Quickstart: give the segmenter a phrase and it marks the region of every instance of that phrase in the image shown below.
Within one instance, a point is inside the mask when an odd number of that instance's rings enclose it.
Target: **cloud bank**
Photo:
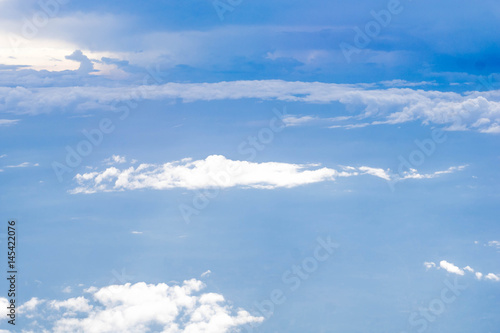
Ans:
[[[0,112],[10,112],[18,114],[35,114],[68,108],[77,110],[98,109],[115,109],[119,103],[142,100],[180,99],[185,102],[248,99],[275,100],[290,102],[315,103],[329,103],[338,102],[353,110],[355,115],[341,125],[347,128],[363,127],[368,125],[397,124],[413,121],[419,121],[425,124],[434,124],[441,125],[450,130],[473,130],[485,133],[500,133],[500,89],[486,92],[469,92],[463,93],[417,90],[406,88],[394,88],[382,89],[363,84],[356,85],[313,82],[291,82],[279,80],[261,80],[259,81],[240,81],[209,83],[169,83],[158,85],[110,87],[51,87],[41,88],[1,87]],[[318,119],[314,117],[306,116],[287,118],[288,125],[299,126]],[[330,120],[339,118],[326,118]]]

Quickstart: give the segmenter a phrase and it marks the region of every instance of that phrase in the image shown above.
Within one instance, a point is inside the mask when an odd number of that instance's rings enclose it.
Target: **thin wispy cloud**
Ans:
[[[500,241],[493,240],[495,241],[490,241],[486,244],[490,247],[493,247],[497,249],[500,249]]]
[[[16,165],[10,165],[4,167],[6,168],[21,168],[32,167],[36,167],[40,165],[37,163],[24,162]]]
[[[62,291],[64,293],[71,293],[72,291],[72,290],[71,286],[67,286],[63,288]]]
[[[205,272],[201,274],[201,277],[207,277],[212,273],[211,270],[209,270],[205,271]]]
[[[444,260],[442,260],[439,264],[440,267],[445,270],[451,273],[459,275],[463,275],[465,274],[463,270],[453,264],[448,262]]]
[[[436,267],[436,264],[433,262],[424,262],[424,266],[428,269]]]
[[[290,127],[300,126],[325,125],[325,124],[342,122],[354,118],[351,116],[343,116],[327,118],[323,118],[316,116],[305,116],[287,115],[282,119],[285,126]],[[336,127],[340,127],[342,125],[334,125],[328,126],[332,128]]]
[[[20,120],[18,119],[0,119],[0,126],[8,126],[17,124]]]
[[[428,179],[435,178],[441,175],[455,173],[453,172],[461,171],[467,168],[467,165],[462,165],[460,166],[456,166],[450,167],[446,170],[438,171],[432,173],[424,174],[419,173],[418,170],[414,169],[413,168],[408,171],[404,171],[399,178],[400,179]]]

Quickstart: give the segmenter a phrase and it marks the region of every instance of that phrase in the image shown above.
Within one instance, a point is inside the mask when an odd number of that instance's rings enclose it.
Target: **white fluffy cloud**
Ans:
[[[168,83],[160,85],[114,87],[55,87],[45,88],[1,87],[0,92],[4,96],[4,102],[0,106],[0,111],[15,110],[16,113],[36,113],[71,107],[78,109],[95,108],[110,108],[115,102],[146,99],[150,100],[173,99],[181,99],[187,102],[253,98],[260,99],[272,99],[291,102],[320,103],[339,102],[358,112],[357,116],[348,120],[350,122],[336,127],[354,128],[380,124],[395,124],[413,121],[420,121],[426,124],[432,123],[444,126],[450,130],[474,130],[486,133],[500,133],[500,91],[458,93],[433,91],[416,90],[408,88],[371,88],[364,85],[357,85],[309,82],[290,82],[279,80],[263,80],[261,81],[241,81],[210,83]],[[288,125],[297,126],[319,119],[307,115],[300,117],[287,117]],[[326,118],[330,121],[337,118]]]
[[[454,172],[449,170],[439,171],[432,174],[419,174],[414,168],[410,173],[400,176],[391,174],[389,170],[380,169],[363,166],[358,168],[352,167],[343,167],[339,170],[315,165],[294,164],[277,162],[258,163],[245,161],[232,160],[220,155],[210,155],[206,159],[193,161],[189,158],[159,165],[153,164],[141,164],[136,167],[131,166],[121,170],[115,167],[110,167],[102,171],[97,171],[76,175],[75,179],[78,185],[71,193],[87,193],[147,189],[155,189],[159,190],[177,188],[191,189],[241,187],[271,189],[283,187],[288,188],[302,185],[334,180],[339,177],[346,177],[364,175],[372,175],[383,179],[396,181],[414,178],[432,178],[441,174]]]
[[[36,297],[34,297],[32,298],[19,307],[18,311],[21,313],[31,312],[39,305],[45,302],[45,300],[41,300]]]
[[[231,331],[242,325],[261,322],[264,318],[251,316],[247,311],[240,309],[235,310],[230,306],[222,295],[214,293],[199,293],[205,286],[201,281],[194,279],[184,281],[182,285],[172,286],[162,283],[156,285],[143,283],[106,286],[100,289],[93,287],[86,290],[86,295],[59,301],[54,300],[50,301],[33,298],[19,308],[21,312],[32,319],[31,326],[37,331],[49,330],[56,333],[70,332],[101,333],[113,332],[134,333],[152,332],[179,333],[222,333]],[[0,303],[4,303],[5,299],[0,299]]]
[[[500,275],[495,274],[491,273],[488,273],[484,278],[488,280],[496,281],[496,282],[500,281]]]
[[[468,266],[463,267],[463,270],[454,264],[449,262],[445,260],[441,260],[439,264],[439,268],[434,262],[424,262],[424,266],[425,266],[427,270],[434,268],[439,269],[443,269],[450,273],[463,276],[468,272],[474,274],[477,280],[481,280],[483,279],[497,282],[500,281],[500,274],[489,273],[485,275],[480,272],[476,272],[472,267]]]
[[[76,298],[72,298],[62,301],[56,301],[54,300],[49,303],[51,307],[57,310],[64,309],[67,311],[74,312],[84,312],[86,313],[92,310],[92,305],[89,304],[89,300],[88,300],[82,296]]]
[[[440,267],[451,273],[459,275],[463,275],[465,274],[463,270],[453,264],[448,262],[444,260],[443,259],[440,263]]]

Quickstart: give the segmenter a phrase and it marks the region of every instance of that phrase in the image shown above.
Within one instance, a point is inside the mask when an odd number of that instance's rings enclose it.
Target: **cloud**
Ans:
[[[450,174],[455,172],[464,170],[467,166],[468,165],[464,165],[460,166],[457,166],[451,167],[445,170],[439,171],[433,172],[435,173],[424,174],[420,174],[417,170],[412,168],[408,171],[403,172],[399,177],[400,178],[396,180],[415,179],[428,179],[435,178],[441,175],[446,174]]]
[[[5,166],[5,168],[19,168],[32,167],[36,167],[40,165],[37,163],[34,164],[29,162],[24,162],[17,165],[13,165]]]
[[[0,126],[8,126],[13,125],[19,122],[21,120],[17,119],[0,119]]]
[[[345,175],[334,170],[326,168],[312,168],[307,165],[291,164],[274,162],[258,163],[230,160],[220,155],[212,155],[203,160],[193,161],[189,158],[178,161],[166,163],[162,165],[141,164],[135,168],[131,167],[122,170],[112,167],[100,172],[94,172],[76,175],[75,178],[79,185],[72,193],[91,193],[101,191],[133,190],[146,188],[159,190],[163,189],[180,188],[194,189],[216,187],[232,187],[236,186],[256,188],[265,188],[269,189],[281,187],[291,187],[334,179],[335,176]]]
[[[424,262],[424,265],[428,271],[430,268],[437,268],[437,269],[441,268],[445,270],[450,273],[459,275],[464,276],[466,272],[474,274],[477,280],[482,280],[484,277],[484,280],[488,280],[497,282],[500,281],[500,274],[498,275],[493,273],[489,273],[486,275],[480,272],[476,272],[472,267],[466,266],[462,269],[452,263],[445,260],[441,260],[438,268],[434,262]]]
[[[354,118],[351,116],[342,116],[326,118],[322,118],[315,116],[307,116],[285,115],[282,120],[287,127],[299,126],[310,125],[321,125],[327,123],[335,123],[344,121]],[[329,128],[334,128],[348,126],[346,125],[333,125]]]
[[[81,174],[77,174],[74,178],[78,186],[69,192],[74,194],[145,189],[152,189],[161,190],[177,188],[195,189],[208,188],[223,188],[236,187],[266,189],[287,188],[327,181],[332,181],[339,177],[347,177],[363,175],[371,175],[387,180],[394,179],[398,181],[413,178],[419,179],[432,178],[448,171],[439,171],[433,174],[419,175],[415,169],[410,174],[403,177],[396,175],[390,176],[390,170],[385,170],[363,166],[358,168],[350,167],[344,167],[340,170],[324,167],[312,164],[294,164],[278,162],[269,162],[259,163],[244,161],[232,160],[220,155],[210,155],[206,159],[194,161],[190,158],[158,165],[154,164],[141,164],[136,167],[131,166],[121,170],[115,167],[111,167],[101,171],[97,171]]]
[[[69,286],[67,286],[61,290],[63,291],[61,292],[66,293],[70,293],[72,292],[72,288]]]
[[[433,262],[424,262],[424,266],[425,266],[427,270],[431,268],[435,268],[436,266],[437,265]]]
[[[44,303],[45,301],[46,300],[41,300],[36,297],[33,297],[28,301],[21,305],[18,310],[21,313],[31,312],[35,310],[39,305]]]
[[[468,271],[469,272],[474,273],[474,268],[473,270],[470,266],[466,266],[465,268],[464,266],[464,271]]]
[[[462,270],[458,267],[453,264],[448,262],[444,260],[443,259],[440,263],[440,267],[451,273],[459,275],[464,275],[464,271]]]
[[[421,86],[434,85],[432,86],[439,85],[435,82],[429,82],[425,81],[417,82],[412,82],[404,80],[399,79],[395,79],[393,80],[387,81],[383,81],[379,82],[379,84],[384,86],[391,87],[414,87]]]
[[[21,306],[22,312],[29,315],[32,320],[30,324],[37,327],[37,331],[49,330],[54,333],[71,332],[91,332],[95,333],[128,332],[148,332],[160,330],[164,332],[178,333],[182,332],[189,333],[208,333],[212,332],[223,333],[233,331],[242,325],[262,322],[265,318],[253,316],[243,309],[233,309],[221,294],[200,292],[205,286],[202,282],[195,279],[184,281],[182,285],[170,286],[164,283],[154,284],[147,284],[143,282],[134,284],[114,285],[101,288],[92,287],[85,290],[88,295],[62,300],[55,300],[47,301],[34,298]],[[44,318],[49,318],[49,322],[44,322]],[[6,302],[3,297],[0,302]]]
[[[206,277],[210,275],[212,273],[211,270],[207,270],[207,271],[201,274],[201,277]]]
[[[131,234],[143,234],[143,232],[141,231],[132,231]]]
[[[315,117],[309,116],[295,117],[297,116],[285,116],[283,119],[284,124],[289,127],[294,126],[303,125],[301,124],[309,123],[319,118]]]
[[[90,59],[89,50],[110,53],[106,56],[135,64],[156,63],[162,62],[170,67],[181,65],[207,72],[214,71],[218,77],[240,77],[243,70],[247,77],[287,77],[294,80],[298,77],[307,80],[321,78],[327,80],[333,77],[347,78],[360,77],[360,72],[371,78],[374,72],[383,78],[406,77],[407,70],[418,64],[427,64],[424,70],[413,73],[426,79],[428,70],[436,67],[440,70],[477,72],[477,63],[481,62],[490,73],[498,68],[495,50],[489,50],[488,45],[498,45],[498,37],[487,33],[495,24],[496,15],[481,15],[471,13],[496,13],[496,8],[489,4],[476,5],[472,11],[462,7],[459,21],[456,13],[442,17],[430,16],[425,22],[425,30],[404,29],[430,14],[414,7],[414,14],[406,11],[404,15],[412,18],[397,29],[388,29],[354,57],[353,65],[348,65],[339,48],[339,42],[353,42],[355,34],[351,28],[367,21],[366,14],[373,9],[373,3],[363,1],[348,9],[344,3],[318,4],[308,4],[307,8],[295,5],[286,7],[260,3],[255,5],[267,13],[265,23],[260,19],[255,20],[249,17],[234,24],[220,25],[210,2],[200,3],[202,7],[185,5],[171,7],[168,11],[154,10],[147,13],[130,6],[117,8],[113,5],[107,5],[104,13],[67,6],[40,29],[38,38],[30,40],[29,47],[19,48],[18,53],[30,53],[15,63],[32,65],[38,58],[44,56],[44,68],[60,70],[61,58],[77,49],[81,49]],[[35,1],[30,1],[30,5],[16,5],[15,15],[2,9],[0,24],[1,31],[6,37],[11,32],[19,33],[25,20],[26,10],[40,10]],[[290,75],[280,67],[281,58],[301,63]],[[300,20],[290,21],[288,26],[277,26],[270,23],[284,16]],[[70,51],[51,62],[44,48],[58,55],[65,45],[65,51]],[[467,32],[455,25],[457,21],[463,22],[464,17],[469,24]],[[190,12],[194,13],[195,21],[178,21]],[[263,58],[276,65],[262,68]],[[7,37],[5,42],[0,45],[8,51],[10,47]],[[391,84],[400,87],[405,85],[403,80]],[[32,45],[35,40],[41,40],[41,45]],[[5,52],[5,60],[13,52]],[[64,45],[56,49],[57,42]],[[457,38],[447,39],[451,34]],[[10,4],[15,1],[3,1]]]
[[[118,155],[112,155],[111,157],[104,160],[103,162],[108,165],[119,164],[127,163],[126,162],[126,157],[125,157]]]
[[[77,50],[72,53],[72,54],[65,57],[67,59],[76,61],[80,63],[80,65],[77,71],[79,74],[84,75],[94,71],[94,67],[92,62],[88,57],[83,54],[81,50]]]
[[[80,111],[90,107],[111,109],[113,104],[121,101],[142,100],[180,99],[186,102],[247,99],[276,100],[291,102],[318,103],[326,103],[338,102],[357,112],[356,122],[340,125],[347,128],[363,127],[368,125],[397,124],[414,121],[419,121],[425,124],[435,124],[443,126],[448,130],[472,130],[484,133],[495,133],[500,131],[500,90],[484,92],[469,92],[463,93],[416,90],[408,88],[370,89],[362,85],[309,82],[290,82],[279,80],[263,80],[259,81],[240,81],[209,83],[169,83],[157,85],[110,87],[101,86],[36,88],[2,87],[0,91],[5,96],[5,101],[0,110],[16,110],[16,113],[38,113],[73,106]],[[288,117],[288,124],[296,126],[312,121],[314,117],[308,115],[297,118]]]
[[[500,242],[498,241],[489,241],[488,244],[489,247],[494,247],[498,249],[500,249]]]
[[[66,309],[64,311],[79,312],[83,312],[87,313],[92,310],[93,306],[89,304],[89,300],[81,296],[80,297],[72,298],[62,301],[56,301],[54,300],[49,302],[50,307],[56,310]]]
[[[362,128],[366,127],[370,125],[370,123],[361,123],[357,124],[353,124],[339,125],[333,125],[328,127],[333,129],[336,128],[342,128],[350,130],[351,129]]]
[[[487,274],[484,278],[488,280],[496,281],[496,282],[500,281],[500,275],[492,274],[494,273],[491,273]]]
[[[386,180],[391,180],[391,176],[389,174],[389,170],[386,170],[388,171],[378,168],[374,168],[363,166],[358,169],[366,174],[372,175]]]

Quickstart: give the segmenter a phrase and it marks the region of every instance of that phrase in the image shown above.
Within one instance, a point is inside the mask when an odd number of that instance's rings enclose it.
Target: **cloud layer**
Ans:
[[[295,164],[276,162],[259,163],[244,161],[232,160],[220,155],[210,155],[206,159],[193,161],[189,158],[159,165],[153,164],[141,164],[136,167],[131,166],[121,170],[115,167],[109,167],[102,171],[97,171],[76,175],[75,179],[78,185],[71,193],[87,193],[147,189],[153,189],[160,190],[176,188],[196,189],[205,188],[218,188],[239,187],[268,189],[296,187],[302,185],[334,180],[339,177],[347,177],[363,175],[371,175],[389,181],[398,181],[408,179],[426,179],[463,169],[465,167],[453,167],[444,171],[440,171],[430,174],[419,174],[414,168],[403,175],[394,175],[388,170],[363,166],[358,168],[348,166],[340,167],[338,170],[320,166],[316,164]]]
[[[134,284],[115,285],[99,288],[92,287],[86,290],[86,295],[63,300],[48,300],[33,298],[18,309],[26,318],[30,318],[33,331],[40,332],[45,330],[57,333],[69,332],[102,333],[114,332],[135,333],[150,332],[154,331],[168,333],[224,333],[246,324],[262,322],[264,318],[251,316],[247,311],[240,309],[234,310],[227,302],[222,295],[214,293],[199,293],[205,286],[200,280],[190,279],[177,286],[171,286],[161,283],[155,285],[142,282]],[[0,303],[4,304],[7,299],[1,298]]]
[[[451,130],[474,130],[486,133],[500,133],[500,90],[485,92],[473,92],[463,93],[418,90],[407,88],[379,88],[375,85],[365,84],[356,85],[310,82],[290,82],[279,80],[267,80],[263,81],[241,81],[210,83],[169,83],[158,85],[111,87],[49,87],[45,88],[1,87],[0,111],[18,113],[37,113],[70,108],[79,110],[96,109],[115,109],[118,103],[145,100],[180,99],[186,102],[247,99],[277,100],[291,102],[316,103],[327,103],[338,102],[355,111],[354,116],[346,118],[332,118],[343,122],[336,126],[351,128],[383,124],[396,124],[414,121],[419,121],[425,124],[439,124]],[[287,118],[288,124],[298,126],[319,119],[308,115]]]

